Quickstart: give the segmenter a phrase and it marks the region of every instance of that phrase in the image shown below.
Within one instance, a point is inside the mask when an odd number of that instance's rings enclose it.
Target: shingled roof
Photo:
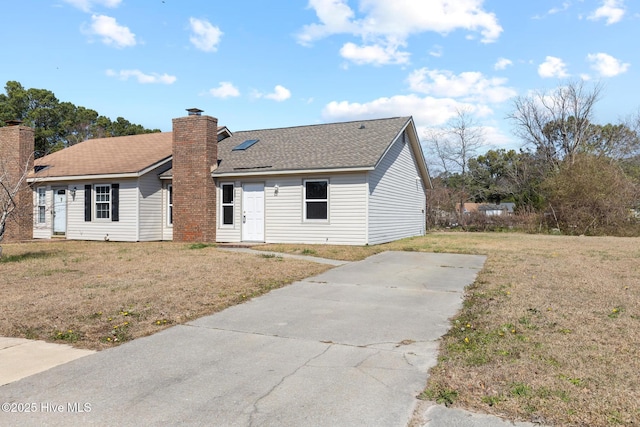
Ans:
[[[394,140],[411,121],[411,117],[396,117],[392,118],[258,130],[236,132],[218,143],[218,164],[213,175],[234,175],[269,172],[274,173],[290,171],[299,171],[373,168]],[[165,132],[88,140],[34,161],[35,172],[30,175],[30,180],[47,178],[89,176],[121,174],[137,174],[172,157],[172,132]],[[233,150],[247,140],[259,140],[246,150]],[[219,132],[229,133],[225,127],[218,127]],[[161,175],[170,178],[171,169]]]
[[[34,179],[57,177],[122,174],[135,174],[172,156],[172,132],[165,132],[96,139],[91,139],[35,160],[34,165],[34,171],[29,178]]]
[[[410,121],[411,117],[397,117],[384,119],[368,120],[272,129],[233,132],[233,136],[220,141],[218,148],[219,164],[213,175],[226,175],[238,173],[342,169],[373,168],[390,145]],[[259,140],[246,150],[233,150],[246,140]]]

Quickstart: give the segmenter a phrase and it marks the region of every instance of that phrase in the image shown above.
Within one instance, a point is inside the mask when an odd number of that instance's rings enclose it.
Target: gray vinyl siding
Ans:
[[[105,240],[108,234],[108,239],[114,241],[138,241],[138,207],[139,195],[137,183],[137,179],[121,180],[109,180],[85,181],[69,184],[70,188],[77,187],[76,198],[68,200],[67,219],[67,239],[80,240]],[[119,221],[115,222],[110,219],[99,220],[94,218],[90,221],[84,221],[84,186],[89,184],[93,186],[97,184],[112,184],[117,182],[120,186],[119,193]],[[95,203],[92,203],[92,213],[95,218]]]
[[[139,193],[139,232],[138,241],[158,241],[163,239],[163,205],[162,184],[158,177],[156,172],[152,171],[142,176],[138,179]]]
[[[365,173],[354,173],[352,174],[326,175],[318,175],[292,178],[292,177],[270,179],[265,182],[265,242],[272,243],[348,244],[355,245],[361,245],[366,243],[366,209],[367,191]],[[320,179],[329,179],[328,202],[328,221],[305,221],[303,217],[303,181],[307,180]],[[278,185],[278,195],[275,194],[275,185]]]
[[[423,235],[425,231],[425,217],[426,199],[424,187],[425,183],[417,179],[419,173],[408,140],[405,144],[401,135],[391,146],[374,171],[370,172],[368,177],[369,189],[369,244],[378,244],[412,236]]]

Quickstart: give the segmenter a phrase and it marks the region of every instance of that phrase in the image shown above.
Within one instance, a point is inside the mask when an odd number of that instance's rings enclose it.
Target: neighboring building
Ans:
[[[515,203],[508,202],[499,204],[481,203],[464,203],[462,213],[469,215],[473,213],[478,212],[482,213],[487,216],[512,215],[514,212],[515,207]],[[456,204],[456,210],[459,212],[460,204]]]
[[[515,207],[515,203],[509,203],[493,204],[482,204],[478,206],[478,210],[488,216],[512,215]]]
[[[426,188],[431,185],[413,119],[404,117],[230,133],[226,127],[217,127],[217,120],[192,108],[189,116],[173,119],[173,132],[159,133],[89,140],[36,160],[29,181],[33,188],[33,237],[46,239],[55,236],[80,240],[146,241],[163,240],[217,242],[318,243],[365,245],[376,244],[425,233]]]

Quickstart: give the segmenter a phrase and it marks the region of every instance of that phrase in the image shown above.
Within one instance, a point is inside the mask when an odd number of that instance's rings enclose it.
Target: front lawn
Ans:
[[[208,245],[165,242],[141,243],[56,241],[18,244],[3,244],[4,252],[0,262],[0,336],[19,337],[72,344],[76,347],[99,350],[213,313],[279,287],[326,270],[328,266],[292,259],[225,252]]]

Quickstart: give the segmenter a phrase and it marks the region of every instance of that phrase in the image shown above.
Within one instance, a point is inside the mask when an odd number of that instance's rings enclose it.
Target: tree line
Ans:
[[[0,95],[0,126],[5,126],[10,120],[21,120],[23,125],[29,126],[35,129],[35,158],[40,157],[89,139],[130,135],[146,133],[160,132],[160,129],[147,129],[138,124],[134,124],[121,117],[112,120],[87,107],[77,106],[70,102],[60,102],[52,91],[44,89],[25,89],[18,81],[8,81],[5,86],[5,93]]]
[[[462,111],[443,128],[430,130],[425,141],[431,159],[435,185],[429,199],[429,219],[432,226],[456,225],[467,229],[513,227],[533,231],[556,230],[566,234],[611,235],[640,235],[640,116],[636,115],[616,123],[597,124],[594,120],[594,107],[603,94],[600,84],[589,86],[581,81],[567,83],[551,91],[534,93],[514,99],[508,119],[512,122],[515,134],[524,146],[519,150],[494,149],[477,155],[487,141],[481,127],[476,125],[467,111]],[[463,204],[468,202],[495,204],[514,202],[516,207],[515,215],[495,217],[465,212]]]

